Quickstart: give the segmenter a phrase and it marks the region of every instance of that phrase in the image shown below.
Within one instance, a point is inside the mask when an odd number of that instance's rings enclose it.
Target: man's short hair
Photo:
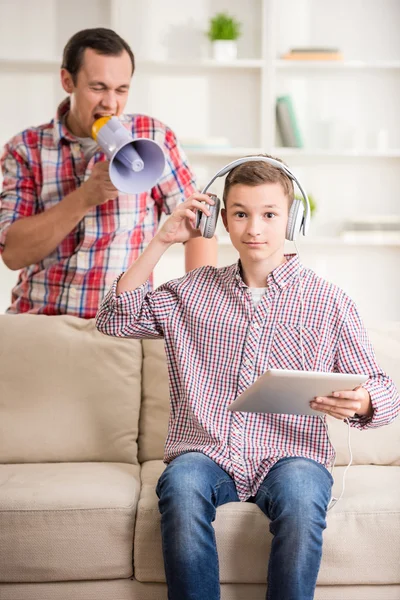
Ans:
[[[292,180],[280,169],[264,161],[250,161],[242,164],[231,170],[226,177],[223,195],[224,206],[226,207],[226,201],[230,190],[234,185],[241,184],[254,187],[266,183],[280,183],[288,199],[288,207],[291,207],[294,197],[294,188]],[[266,154],[260,154],[260,157],[272,158],[286,166],[282,160]]]
[[[99,54],[113,56],[120,56],[125,50],[131,59],[132,67],[132,75],[135,68],[135,63],[134,56],[130,47],[117,33],[110,29],[104,28],[92,28],[79,31],[70,38],[65,47],[63,53],[62,68],[66,69],[71,75],[74,83],[76,83],[78,72],[82,66],[84,53],[87,48],[92,49]]]

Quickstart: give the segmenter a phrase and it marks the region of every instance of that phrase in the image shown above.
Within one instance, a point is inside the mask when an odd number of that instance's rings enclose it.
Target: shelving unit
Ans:
[[[0,5],[0,132],[0,145],[18,131],[30,125],[44,122],[53,117],[58,103],[63,97],[58,74],[63,46],[73,33],[86,27],[104,26],[113,28],[129,42],[135,54],[137,66],[126,111],[151,114],[165,122],[176,132],[198,177],[199,187],[203,186],[218,168],[240,156],[266,152],[285,159],[318,203],[310,236],[299,242],[310,267],[328,276],[344,287],[354,280],[350,288],[366,317],[383,308],[388,318],[400,318],[400,285],[393,276],[398,264],[400,245],[369,242],[344,243],[340,236],[343,222],[360,214],[399,214],[400,120],[398,108],[400,93],[400,38],[398,34],[400,7],[398,0],[365,0],[361,3],[342,0],[220,0],[185,3],[180,0],[145,0],[69,0],[68,4],[61,0],[1,0]],[[211,58],[210,44],[205,34],[209,18],[219,11],[227,11],[241,21],[243,34],[239,41],[239,58],[222,64]],[[276,134],[275,111],[276,96],[291,94],[305,143],[304,148],[281,148]],[[344,56],[344,61],[288,61],[280,58],[290,47],[307,45],[339,47]],[[175,248],[156,272],[158,282],[182,274],[182,252]],[[230,244],[224,244],[224,232],[220,226],[221,265],[234,259]],[[370,293],[370,276],[379,268],[380,295]],[[211,147],[205,142],[210,138],[228,138],[229,146]],[[386,130],[388,139],[386,146],[379,148],[377,138],[381,130]],[[213,191],[221,194],[223,182],[218,179]],[[204,140],[204,145],[189,145],[189,139]],[[20,42],[17,46],[12,42],[17,35]],[[23,11],[25,25],[20,24]]]

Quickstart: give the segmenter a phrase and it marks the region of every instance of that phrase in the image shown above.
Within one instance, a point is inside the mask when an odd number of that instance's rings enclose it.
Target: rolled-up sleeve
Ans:
[[[341,331],[337,353],[336,367],[339,372],[350,373],[364,373],[370,377],[362,386],[369,392],[373,409],[373,414],[371,418],[362,416],[350,420],[351,425],[360,429],[372,427],[377,427],[391,423],[398,416],[400,409],[400,401],[399,394],[391,378],[379,366],[376,360],[375,354],[365,328],[355,306],[352,304]]]
[[[132,291],[125,291],[117,296],[117,285],[121,275],[115,281],[102,303],[96,316],[96,326],[99,331],[110,336],[135,338],[139,339],[160,338],[164,337],[164,329],[167,321],[174,309],[178,301],[176,290],[179,280],[172,281],[160,287],[153,292],[149,291],[149,281]]]
[[[34,215],[37,211],[37,200],[34,177],[28,163],[25,150],[22,144],[15,146],[11,143],[6,145],[0,161],[3,175],[3,187],[0,196],[0,254],[4,249],[7,232],[12,223],[17,219]]]

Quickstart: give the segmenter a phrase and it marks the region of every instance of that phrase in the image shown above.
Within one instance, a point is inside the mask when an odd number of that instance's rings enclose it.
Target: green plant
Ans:
[[[222,40],[234,40],[238,39],[241,34],[240,30],[241,26],[239,22],[232,17],[231,17],[226,13],[218,13],[214,17],[210,19],[210,25],[209,29],[207,33],[208,37],[211,41]]]
[[[310,208],[311,217],[316,211],[317,206],[314,198],[313,195],[309,194],[307,194],[309,200]],[[302,200],[300,201],[304,202],[303,197],[300,195],[295,194],[295,199]]]

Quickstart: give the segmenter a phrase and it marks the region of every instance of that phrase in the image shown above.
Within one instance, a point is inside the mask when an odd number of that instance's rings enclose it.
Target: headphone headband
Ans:
[[[287,166],[273,158],[262,156],[248,156],[233,161],[226,165],[216,173],[213,177],[207,184],[202,191],[202,193],[206,193],[208,189],[216,179],[225,175],[238,166],[247,162],[265,162],[279,169],[293,181],[295,182],[301,193],[304,200],[305,210],[304,218],[303,218],[300,229],[303,231],[303,235],[306,235],[309,226],[310,216],[310,204],[306,193],[299,181]]]

